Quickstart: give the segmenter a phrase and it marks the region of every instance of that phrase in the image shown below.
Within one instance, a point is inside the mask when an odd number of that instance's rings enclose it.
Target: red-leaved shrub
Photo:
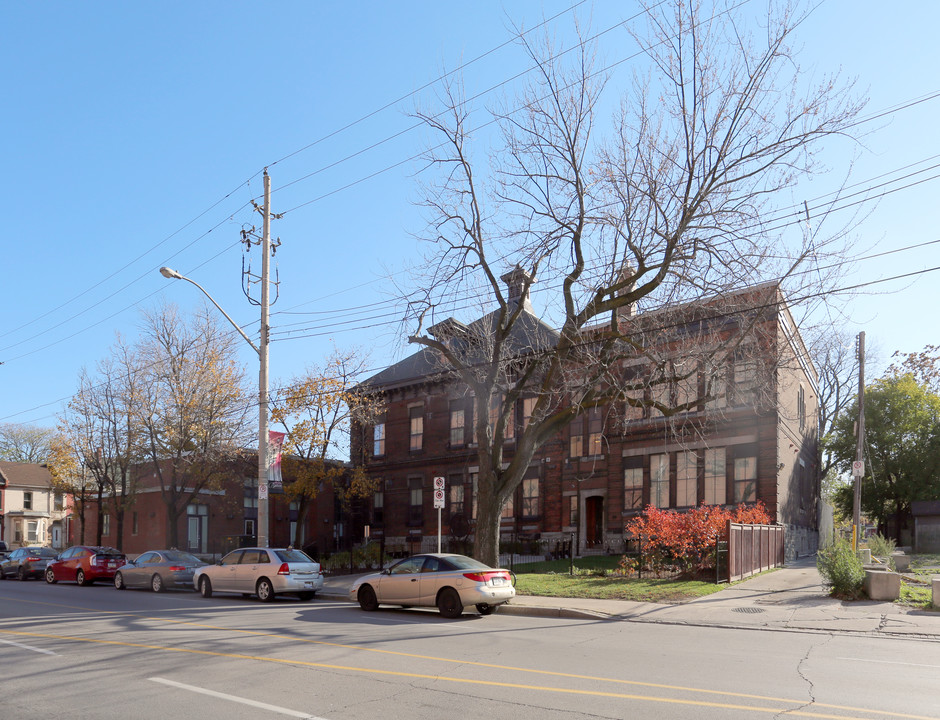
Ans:
[[[727,522],[751,524],[769,524],[771,519],[762,502],[751,505],[742,504],[731,510],[720,506],[703,504],[685,512],[666,510],[650,506],[641,515],[626,524],[626,532],[641,543],[644,565],[655,572],[662,572],[671,568],[683,573],[692,574],[714,566],[714,553],[716,541],[727,538]]]

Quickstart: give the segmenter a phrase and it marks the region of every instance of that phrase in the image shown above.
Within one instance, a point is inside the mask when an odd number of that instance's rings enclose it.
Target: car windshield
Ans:
[[[166,559],[171,562],[179,562],[197,564],[202,563],[201,560],[192,554],[180,551],[168,551],[163,553]]]
[[[275,550],[274,551],[279,560],[283,562],[294,562],[313,563],[314,561],[305,553],[299,550],[293,549]]]
[[[452,565],[453,569],[466,570],[486,570],[491,569],[489,566],[472,558],[460,555],[450,556],[441,559],[442,564]]]

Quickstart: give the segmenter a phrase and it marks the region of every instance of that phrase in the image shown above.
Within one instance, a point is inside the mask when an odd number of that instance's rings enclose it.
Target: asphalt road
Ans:
[[[389,609],[367,614],[351,604],[320,600],[304,603],[288,597],[268,605],[238,596],[217,596],[207,600],[193,593],[119,592],[110,587],[9,581],[0,583],[0,718],[184,718],[237,720],[241,718],[405,719],[478,718],[537,720],[580,718],[737,718],[785,716],[827,718],[940,718],[940,645],[934,642],[816,633],[675,626],[622,622],[469,614],[451,622],[430,611]]]

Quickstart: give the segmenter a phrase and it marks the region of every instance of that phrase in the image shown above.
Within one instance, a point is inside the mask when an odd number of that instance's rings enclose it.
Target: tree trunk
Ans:
[[[181,514],[180,510],[173,504],[166,502],[167,516],[167,529],[168,547],[173,548],[179,548],[179,525],[178,521]]]

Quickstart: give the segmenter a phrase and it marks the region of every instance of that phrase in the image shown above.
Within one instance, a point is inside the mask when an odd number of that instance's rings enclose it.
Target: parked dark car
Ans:
[[[52,585],[60,581],[74,581],[81,585],[89,585],[98,580],[112,581],[118,568],[126,563],[126,555],[113,547],[91,546],[74,546],[64,551],[47,565],[45,576],[46,581]]]
[[[9,551],[7,544],[5,541],[0,540],[0,560],[6,557]]]
[[[208,564],[190,553],[177,550],[154,550],[143,553],[133,561],[128,561],[114,573],[114,587],[119,590],[130,588],[149,588],[155,592],[162,592],[167,589],[177,588],[194,589],[193,578],[195,569]]]
[[[0,561],[0,579],[16,577],[20,580],[25,580],[29,578],[43,578],[48,562],[56,557],[56,552],[51,548],[31,546],[16,549]]]

